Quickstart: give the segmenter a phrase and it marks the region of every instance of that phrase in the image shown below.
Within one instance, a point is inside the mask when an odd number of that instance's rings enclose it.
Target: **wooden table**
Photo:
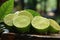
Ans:
[[[1,37],[2,40],[60,40],[60,34],[56,34],[48,35],[41,35],[29,34],[19,34],[13,33],[9,33],[7,34],[3,34]]]

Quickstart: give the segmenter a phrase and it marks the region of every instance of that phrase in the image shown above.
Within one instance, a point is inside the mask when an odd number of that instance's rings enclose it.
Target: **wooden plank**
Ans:
[[[1,39],[2,40],[21,40],[19,39],[24,40],[29,40],[27,39],[35,40],[42,39],[40,40],[44,39],[42,40],[47,39],[48,39],[48,40],[52,38],[53,39],[60,39],[60,34],[56,34],[46,35],[42,35],[30,34],[24,34],[12,33],[8,33],[6,34],[2,34]]]
[[[34,35],[30,34],[27,34],[27,36],[35,37],[46,38],[60,38],[60,34],[56,34],[46,35],[38,35],[32,34]]]

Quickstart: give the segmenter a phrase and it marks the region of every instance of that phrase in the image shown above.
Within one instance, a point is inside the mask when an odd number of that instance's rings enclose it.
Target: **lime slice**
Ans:
[[[53,19],[49,19],[50,21],[50,32],[54,33],[60,31],[60,27],[58,23],[54,20]]]
[[[13,26],[13,23],[12,22],[15,15],[16,14],[9,14],[5,16],[4,19],[4,23],[9,26]]]
[[[17,16],[23,15],[28,16],[30,19],[31,21],[33,19],[33,15],[27,11],[23,10],[24,11],[20,11],[20,12],[18,11],[15,13],[19,15]]]
[[[38,32],[46,32],[48,27],[49,27],[49,20],[46,18],[38,16],[37,16],[33,18],[32,23],[31,23],[34,28],[38,30]]]
[[[30,12],[34,17],[36,16],[40,16],[40,13],[39,13],[35,11],[30,9],[26,9],[26,11]]]
[[[21,16],[17,16],[17,17],[13,19],[13,23],[15,27],[16,25],[16,29],[17,27],[19,31],[20,29],[20,32],[24,32],[23,33],[27,31],[28,31],[30,23],[30,18],[29,17],[24,15],[19,15]]]

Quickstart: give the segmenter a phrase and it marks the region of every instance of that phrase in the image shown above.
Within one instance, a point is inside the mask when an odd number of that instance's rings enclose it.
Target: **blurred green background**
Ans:
[[[43,16],[45,17],[55,19],[60,25],[60,10],[59,12],[60,8],[60,0],[15,0],[14,5],[14,11],[12,12],[20,11],[26,9],[30,9],[34,10],[38,12]],[[6,1],[8,0],[0,0],[0,6]]]

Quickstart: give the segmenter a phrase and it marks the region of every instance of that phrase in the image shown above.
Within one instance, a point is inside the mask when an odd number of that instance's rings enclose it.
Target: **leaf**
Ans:
[[[0,21],[3,20],[4,16],[12,12],[13,10],[14,4],[14,0],[9,0],[7,1],[3,4],[2,5],[0,8]]]

